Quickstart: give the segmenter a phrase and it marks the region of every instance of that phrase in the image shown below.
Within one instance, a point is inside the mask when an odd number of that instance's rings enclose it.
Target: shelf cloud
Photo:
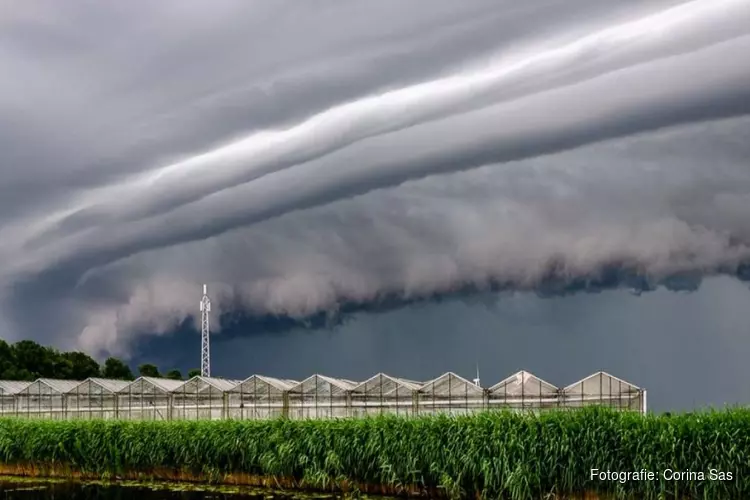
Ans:
[[[4,20],[0,63],[18,78],[0,84],[0,208],[0,281],[4,326],[12,338],[28,336],[98,352],[128,353],[140,335],[168,334],[195,312],[201,283],[208,283],[221,315],[255,318],[259,329],[328,325],[351,313],[391,310],[445,298],[464,300],[489,292],[526,292],[546,296],[624,288],[639,293],[662,287],[677,291],[694,291],[704,277],[723,274],[750,281],[750,147],[745,139],[750,131],[750,3],[734,0],[696,0],[689,2],[637,2],[628,10],[591,2],[551,2],[543,8],[507,9],[495,2],[450,3],[415,3],[404,12],[395,2],[361,5],[330,4],[318,11],[296,3],[219,2],[213,6],[165,1],[148,20],[136,3],[117,7],[77,3],[65,11],[52,2],[26,6]]]

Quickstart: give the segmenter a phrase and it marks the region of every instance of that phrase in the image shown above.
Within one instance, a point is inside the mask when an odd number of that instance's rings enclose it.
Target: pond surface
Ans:
[[[214,487],[198,485],[161,483],[134,483],[77,482],[31,479],[10,479],[2,478],[0,482],[0,500],[210,500],[330,500],[346,498],[330,494],[311,494],[275,491],[253,488],[231,487]],[[381,500],[389,500],[384,497],[369,497]]]

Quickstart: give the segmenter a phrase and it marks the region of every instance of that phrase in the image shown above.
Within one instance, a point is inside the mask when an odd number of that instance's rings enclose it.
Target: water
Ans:
[[[117,483],[34,480],[0,479],[0,500],[332,500],[346,497],[329,494],[311,494],[273,491],[255,488],[229,487],[212,487],[200,485],[194,485],[159,483]],[[381,500],[388,500],[383,497],[377,497]]]

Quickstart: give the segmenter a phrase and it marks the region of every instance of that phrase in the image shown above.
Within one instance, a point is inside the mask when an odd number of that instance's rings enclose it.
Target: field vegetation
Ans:
[[[188,472],[219,483],[226,474],[241,473],[275,478],[279,484],[293,484],[299,488],[355,490],[363,485],[387,485],[389,492],[439,492],[448,497],[516,498],[544,498],[547,494],[570,495],[586,492],[637,498],[750,498],[750,410],[731,410],[678,415],[643,415],[595,409],[524,415],[502,412],[485,413],[473,416],[395,417],[329,420],[205,421],[172,421],[168,422],[0,420],[0,462],[41,468],[61,465],[108,478],[135,471],[145,472],[166,468]],[[618,482],[591,480],[591,468],[614,471],[704,471],[707,477],[709,469],[733,473],[730,481],[692,479]]]

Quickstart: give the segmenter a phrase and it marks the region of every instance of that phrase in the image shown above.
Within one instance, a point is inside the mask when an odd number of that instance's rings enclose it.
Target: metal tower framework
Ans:
[[[209,315],[211,308],[211,303],[207,293],[207,285],[203,284],[203,296],[200,303],[201,319],[201,375],[204,377],[210,377],[210,352],[209,335],[210,331],[209,324]]]

